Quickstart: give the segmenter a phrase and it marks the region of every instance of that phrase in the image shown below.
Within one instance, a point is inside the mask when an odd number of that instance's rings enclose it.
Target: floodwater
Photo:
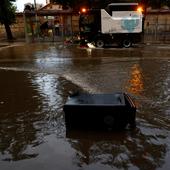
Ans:
[[[170,45],[158,46],[143,46],[127,49],[116,48],[96,49],[81,49],[74,46],[70,46],[64,47],[58,44],[23,44],[23,45],[0,49],[0,170],[28,170],[32,169],[41,170],[102,170],[125,169],[136,170],[140,169],[145,170],[151,170],[160,169],[167,170],[170,166],[170,64]],[[63,109],[63,104],[65,103],[70,90],[78,90],[90,93],[110,93],[118,91],[128,92],[135,102],[137,107],[137,118],[136,116],[137,128],[134,130],[127,130],[119,132],[80,131],[67,132],[65,125]]]

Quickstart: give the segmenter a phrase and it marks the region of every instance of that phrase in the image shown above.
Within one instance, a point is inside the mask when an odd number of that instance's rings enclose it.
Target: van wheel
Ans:
[[[122,46],[126,48],[128,48],[132,46],[132,41],[129,39],[124,39],[122,43]]]
[[[102,48],[106,45],[105,44],[104,40],[100,39],[98,39],[95,44],[96,44],[96,47]]]

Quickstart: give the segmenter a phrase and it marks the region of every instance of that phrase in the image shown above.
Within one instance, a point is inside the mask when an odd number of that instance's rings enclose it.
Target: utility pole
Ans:
[[[36,0],[34,0],[35,13],[35,17],[36,31],[37,37],[39,40],[39,35],[38,26],[38,22],[37,9]]]
[[[36,0],[34,0],[35,11],[36,9],[37,11],[36,4]]]

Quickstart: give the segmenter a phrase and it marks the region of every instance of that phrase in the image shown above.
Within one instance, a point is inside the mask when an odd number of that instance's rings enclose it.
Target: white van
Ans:
[[[83,40],[84,39],[85,39],[89,42],[93,42],[98,47],[103,47],[107,44],[116,43],[121,46],[128,48],[129,47],[134,43],[140,42],[141,40],[141,36],[143,32],[143,18],[142,9],[139,5],[138,3],[111,3],[104,9],[96,9],[88,10],[87,12],[81,13],[79,22],[80,30],[80,34]]]

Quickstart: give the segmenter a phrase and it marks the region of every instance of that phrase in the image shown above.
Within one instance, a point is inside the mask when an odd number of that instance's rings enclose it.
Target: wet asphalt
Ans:
[[[76,45],[67,45],[51,43],[28,44],[20,43],[19,44],[0,48],[0,134],[0,169],[5,170],[28,170],[32,169],[43,170],[101,170],[122,169],[143,170],[168,169],[170,157],[170,45],[166,44],[162,45],[138,45],[129,49],[113,47],[108,47],[104,49],[96,48],[81,48]],[[96,93],[103,93],[126,92],[131,96],[137,107],[136,121],[137,125],[136,129],[132,130],[126,129],[123,131],[83,131],[79,130],[68,132],[65,125],[63,106],[66,101],[70,91],[77,90],[91,94]]]

